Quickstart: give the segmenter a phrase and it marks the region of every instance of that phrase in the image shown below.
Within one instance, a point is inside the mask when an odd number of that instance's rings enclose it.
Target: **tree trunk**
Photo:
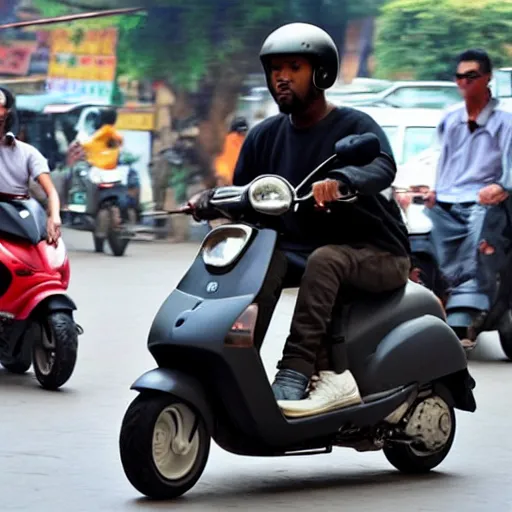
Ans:
[[[238,97],[243,84],[245,73],[240,68],[234,70],[226,69],[216,70],[211,76],[217,77],[210,87],[203,91],[210,97],[202,99],[207,105],[199,125],[199,134],[197,142],[197,147],[200,164],[204,171],[205,177],[213,178],[214,174],[213,160],[222,150],[223,145],[228,126],[226,122],[229,116],[236,111]]]

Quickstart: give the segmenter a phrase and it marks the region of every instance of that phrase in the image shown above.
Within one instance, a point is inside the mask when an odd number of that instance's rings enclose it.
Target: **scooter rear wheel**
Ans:
[[[122,464],[126,475],[131,484],[141,493],[153,499],[167,500],[181,496],[194,486],[202,474],[208,459],[210,447],[210,437],[202,417],[185,404],[178,401],[168,394],[149,392],[143,392],[131,403],[123,419],[120,435],[120,452]]]
[[[447,456],[453,444],[456,428],[456,422],[454,408],[446,404],[446,411],[449,415],[445,419],[450,428],[449,434],[441,447],[434,451],[430,451],[419,443],[406,444],[402,443],[388,443],[384,445],[383,452],[388,461],[397,469],[401,472],[407,474],[421,474],[429,472],[440,464]]]
[[[130,240],[122,236],[122,229],[121,231],[122,219],[119,207],[114,205],[109,208],[109,224],[107,238],[110,248],[114,256],[118,257],[123,256]]]
[[[499,334],[500,342],[502,349],[509,360],[512,360],[512,332],[508,331],[501,331],[500,329]]]

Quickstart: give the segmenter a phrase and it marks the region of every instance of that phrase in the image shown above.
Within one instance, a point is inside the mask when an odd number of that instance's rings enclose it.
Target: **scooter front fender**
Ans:
[[[50,289],[48,290],[43,290],[35,295],[26,305],[17,317],[17,319],[22,320],[27,319],[36,309],[45,308],[50,311],[64,310],[73,311],[77,309],[76,306],[72,300],[60,290]]]
[[[132,384],[131,389],[141,392],[148,391],[155,391],[169,394],[190,406],[202,415],[206,423],[209,432],[213,433],[214,424],[212,411],[208,403],[202,383],[195,377],[178,370],[163,368],[157,368],[147,372],[141,376]]]

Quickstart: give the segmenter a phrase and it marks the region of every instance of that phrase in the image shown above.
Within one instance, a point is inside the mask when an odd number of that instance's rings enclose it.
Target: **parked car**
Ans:
[[[400,81],[394,83],[389,87],[378,93],[364,94],[358,94],[351,97],[344,97],[341,102],[337,102],[334,97],[332,101],[338,105],[361,106],[369,106],[403,108],[415,108],[444,109],[456,103],[461,101],[461,96],[455,83],[447,81]]]
[[[380,125],[386,134],[390,142],[398,166],[402,166],[411,159],[433,145],[436,137],[436,128],[443,114],[443,110],[425,109],[418,108],[410,109],[381,108],[377,107],[361,107],[357,106],[356,108],[368,114]]]

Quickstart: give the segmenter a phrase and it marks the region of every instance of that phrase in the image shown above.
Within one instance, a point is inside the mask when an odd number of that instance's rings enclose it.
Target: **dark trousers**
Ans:
[[[301,281],[290,331],[278,368],[295,370],[310,378],[317,371],[333,370],[330,360],[330,349],[324,341],[330,325],[333,308],[340,299],[340,292],[346,286],[373,293],[391,291],[407,284],[411,266],[409,257],[399,257],[374,247],[355,248],[344,245],[327,245],[316,250],[309,257]],[[278,250],[274,254],[267,277],[259,294],[255,301],[259,308],[258,319],[255,328],[255,344],[260,349],[275,308],[280,297],[289,267],[288,259],[284,253]],[[346,369],[347,355],[340,354],[341,359],[345,361],[345,368],[336,368],[340,373]],[[341,350],[346,351],[344,343]]]

